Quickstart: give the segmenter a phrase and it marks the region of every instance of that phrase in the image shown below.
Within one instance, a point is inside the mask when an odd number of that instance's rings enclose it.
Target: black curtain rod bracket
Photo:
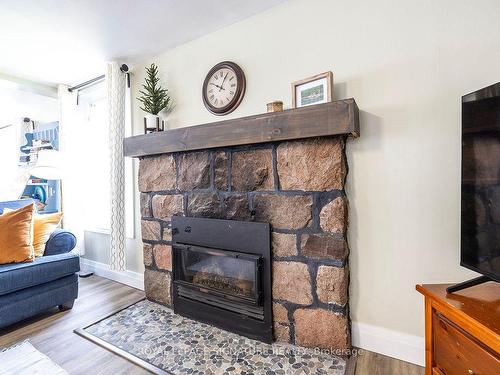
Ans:
[[[68,91],[73,92],[74,90],[78,90],[88,86],[90,86],[97,83],[101,81],[105,78],[105,74],[97,77],[77,85],[68,88]],[[121,71],[127,75],[127,86],[130,87],[130,79],[128,71],[129,69],[127,65],[126,64],[122,64],[120,68]]]

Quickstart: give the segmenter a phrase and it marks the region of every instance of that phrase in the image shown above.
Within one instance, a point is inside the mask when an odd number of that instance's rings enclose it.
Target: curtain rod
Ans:
[[[85,87],[89,86],[103,80],[105,78],[105,74],[97,77],[77,85],[68,88],[68,91],[72,92],[72,91],[81,89]],[[128,71],[129,67],[125,64],[121,64],[123,65],[119,68],[122,72],[127,74],[127,86],[130,87],[130,77]]]

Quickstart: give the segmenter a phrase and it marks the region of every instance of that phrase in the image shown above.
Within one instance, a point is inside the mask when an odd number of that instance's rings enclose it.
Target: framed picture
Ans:
[[[298,108],[311,105],[329,102],[331,102],[333,97],[333,73],[330,71],[323,73],[298,81],[292,83],[292,104],[293,108]]]

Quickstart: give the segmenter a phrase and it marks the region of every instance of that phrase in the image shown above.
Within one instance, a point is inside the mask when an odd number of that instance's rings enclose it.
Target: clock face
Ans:
[[[239,104],[243,97],[245,89],[245,78],[243,72],[239,66],[230,62],[223,62],[213,67],[207,75],[203,87],[203,100],[206,107],[209,111],[217,115],[223,115],[232,112]]]
[[[216,108],[221,108],[229,104],[234,98],[237,90],[238,80],[234,71],[227,68],[221,68],[211,75],[208,82],[207,91],[207,96],[210,104]]]

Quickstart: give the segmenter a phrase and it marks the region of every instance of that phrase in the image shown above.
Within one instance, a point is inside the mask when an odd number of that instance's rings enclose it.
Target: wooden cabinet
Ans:
[[[425,311],[426,375],[493,375],[500,374],[500,284],[491,282],[447,295],[446,290],[447,284],[417,285],[416,289],[425,296]]]

